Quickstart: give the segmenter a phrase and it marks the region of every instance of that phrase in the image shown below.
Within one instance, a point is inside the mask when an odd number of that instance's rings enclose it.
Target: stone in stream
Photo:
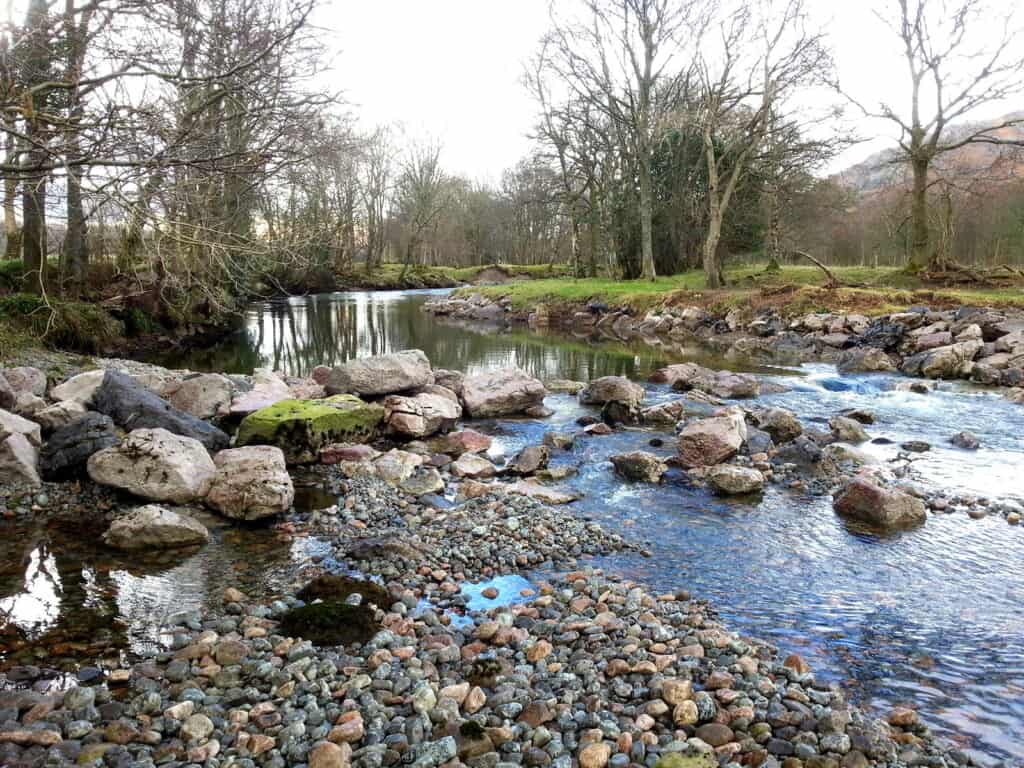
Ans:
[[[742,446],[746,438],[746,426],[743,414],[734,412],[729,414],[696,420],[687,425],[679,434],[677,448],[680,460],[683,466],[688,468],[718,464],[734,456]]]
[[[709,469],[706,474],[706,478],[717,493],[724,495],[740,495],[753,493],[761,491],[764,485],[764,477],[761,472],[755,469],[728,464],[719,464]]]
[[[926,520],[926,508],[922,501],[901,490],[884,488],[865,478],[856,478],[845,486],[833,500],[835,511],[842,516],[854,519],[885,530],[913,527],[923,524]]]
[[[465,378],[462,399],[467,414],[473,418],[490,418],[523,414],[533,407],[543,405],[546,390],[541,382],[520,369],[506,368],[470,375]]]
[[[609,457],[616,472],[627,480],[641,482],[658,483],[667,470],[667,466],[664,461],[654,454],[644,451],[634,451],[628,453],[613,455]]]
[[[282,400],[269,407],[253,412],[242,421],[236,437],[236,445],[275,445],[283,450],[289,463],[300,463],[316,461],[321,449],[333,443],[368,441],[378,433],[385,411],[380,405],[363,402],[352,395],[337,395],[320,400]]]
[[[958,378],[969,374],[973,359],[984,349],[984,342],[975,339],[937,348],[907,357],[899,368],[906,375],[918,375],[926,378],[941,379]]]
[[[592,381],[578,393],[579,402],[586,405],[604,405],[610,403],[617,403],[629,408],[637,408],[644,400],[645,392],[643,387],[622,376],[605,376]]]
[[[494,465],[484,457],[470,453],[465,453],[452,463],[450,469],[453,475],[462,478],[470,478],[472,479],[493,477],[497,471]]]
[[[754,375],[721,371],[715,371],[694,363],[681,363],[667,366],[655,372],[651,377],[651,382],[668,384],[676,391],[698,390],[717,397],[731,399],[752,398],[760,395],[760,382]]]
[[[411,475],[400,482],[398,487],[404,492],[416,497],[442,492],[445,487],[445,482],[436,468],[421,465],[413,470]]]
[[[966,450],[977,450],[980,446],[980,441],[973,433],[966,431],[962,431],[953,435],[950,439],[950,443],[959,448]]]
[[[124,490],[142,498],[186,504],[206,497],[217,469],[205,448],[198,440],[173,434],[162,428],[150,429],[134,429],[119,445],[96,452],[88,459],[87,468],[90,478],[96,483]]]
[[[829,421],[830,428],[835,439],[842,442],[855,443],[860,443],[868,441],[869,437],[859,422],[851,418],[844,416],[833,416]]]
[[[587,386],[585,382],[563,379],[548,380],[545,384],[546,389],[553,394],[565,394],[576,395]]]
[[[510,474],[525,475],[531,475],[547,467],[550,459],[550,454],[547,446],[542,445],[538,446],[529,446],[522,449],[516,456],[506,470]]]
[[[845,350],[838,356],[836,363],[838,372],[842,374],[866,372],[888,372],[895,371],[896,367],[892,359],[883,349],[868,346]]]
[[[903,450],[914,453],[924,453],[931,450],[931,444],[925,441],[913,440],[903,442],[900,446]]]
[[[328,394],[351,394],[363,396],[379,396],[415,390],[431,385],[435,380],[429,359],[421,350],[412,349],[394,353],[367,357],[351,360],[332,369],[325,386]]]
[[[454,393],[446,390],[448,395],[424,392],[411,397],[395,395],[387,396],[383,402],[385,423],[389,432],[405,437],[414,438],[426,437],[452,428],[463,412]]]
[[[113,422],[109,417],[95,412],[88,412],[80,418],[58,429],[52,434],[43,447],[40,458],[40,467],[43,477],[48,480],[65,479],[80,473],[86,468],[86,463],[91,456],[99,451],[116,446],[120,441]],[[65,405],[76,401],[64,401]]]
[[[471,429],[466,429],[448,434],[436,438],[429,443],[432,450],[457,457],[467,453],[484,453],[490,449],[493,439],[489,436]]]
[[[569,451],[573,449],[575,442],[575,436],[570,433],[550,432],[546,432],[543,439],[543,444],[551,448],[564,451]]]
[[[168,549],[198,545],[208,542],[209,533],[205,526],[192,517],[161,505],[151,504],[131,509],[115,518],[103,537],[104,542],[111,547],[124,550],[159,549]]]
[[[93,395],[91,401],[93,410],[107,415],[119,426],[127,430],[148,429],[161,429],[174,434],[199,441],[211,452],[227,447],[230,439],[223,431],[204,421],[176,408],[127,374],[112,369],[106,371],[101,383]]]
[[[506,486],[507,492],[513,494],[527,496],[541,501],[548,504],[557,505],[568,504],[583,497],[580,493],[542,485],[530,480],[523,480]]]
[[[789,442],[800,436],[803,432],[803,427],[793,412],[779,407],[769,407],[752,411],[750,417],[756,427],[768,433],[775,444],[781,444]]]
[[[273,516],[287,511],[294,500],[294,487],[287,470],[284,454],[279,447],[261,445],[222,450],[214,458],[216,471],[205,500],[206,504],[228,518],[251,521]]]
[[[423,457],[417,454],[397,449],[393,449],[378,457],[373,464],[379,477],[391,485],[395,486],[399,485],[410,477],[416,469],[424,463]]]

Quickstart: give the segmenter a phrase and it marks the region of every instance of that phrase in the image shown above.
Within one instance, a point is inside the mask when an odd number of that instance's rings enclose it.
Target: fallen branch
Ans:
[[[866,287],[862,283],[847,283],[839,280],[833,272],[824,264],[819,260],[807,252],[797,250],[793,250],[791,254],[807,259],[824,272],[827,278],[827,281],[824,287],[828,289],[834,289],[842,287]]]

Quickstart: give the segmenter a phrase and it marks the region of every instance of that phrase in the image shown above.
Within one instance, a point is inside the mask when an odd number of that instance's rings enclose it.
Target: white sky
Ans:
[[[536,111],[521,82],[523,67],[548,25],[548,0],[330,0],[316,21],[330,32],[326,36],[337,53],[331,83],[344,89],[364,124],[403,122],[412,133],[426,133],[442,142],[445,166],[451,171],[493,182],[530,149],[527,137]],[[896,0],[807,0],[812,12],[828,35],[844,87],[873,106],[883,99],[898,104],[907,91],[906,74],[896,39],[873,14],[873,8],[894,8]],[[890,139],[861,144],[848,151],[834,166],[833,171],[860,160],[891,143],[892,131],[882,123],[857,121],[858,133],[875,136],[886,130]],[[1000,17],[1017,5],[1011,0],[990,0],[991,7],[1005,11],[988,16],[990,29],[977,29],[994,42],[1005,28]],[[1023,104],[1003,104],[972,116],[976,119],[995,117],[1020,108]],[[1024,56],[1024,38],[1019,39]]]

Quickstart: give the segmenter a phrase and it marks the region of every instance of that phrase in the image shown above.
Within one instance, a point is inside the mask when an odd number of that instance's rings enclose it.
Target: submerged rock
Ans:
[[[847,484],[834,499],[834,509],[839,514],[886,530],[913,527],[923,524],[926,520],[926,508],[922,501],[900,490],[884,488],[865,478],[857,478]]]
[[[829,421],[830,428],[835,439],[842,442],[855,443],[853,444],[869,441],[869,437],[859,421],[845,416],[834,416]]]
[[[256,520],[286,512],[293,502],[295,493],[292,481],[287,471],[285,457],[281,449],[275,446],[260,445],[243,447],[221,451],[215,457],[216,472],[206,498],[206,504],[227,517],[242,520]]]
[[[40,467],[44,478],[48,480],[57,480],[67,478],[83,471],[89,458],[97,452],[117,445],[120,441],[113,422],[109,417],[95,412],[88,412],[80,418],[56,430],[49,438],[42,450]]]
[[[179,410],[128,375],[116,370],[107,370],[91,401],[93,410],[107,415],[119,426],[127,430],[148,429],[161,429],[174,434],[199,441],[211,452],[227,447],[229,439],[225,433],[207,422]]]
[[[103,537],[104,542],[111,547],[124,550],[167,549],[192,546],[206,543],[209,539],[209,533],[205,526],[192,517],[160,505],[152,504],[134,508],[115,518]]]
[[[332,601],[315,603],[290,610],[280,617],[279,631],[286,636],[305,639],[318,646],[329,646],[359,644],[365,643],[383,628],[376,620],[373,611],[368,605],[354,605],[344,602]]]
[[[751,418],[756,427],[768,433],[775,444],[783,444],[794,440],[803,433],[803,427],[794,413],[786,409],[778,407],[770,407],[756,410],[751,413]]]
[[[470,375],[465,378],[462,398],[467,414],[473,418],[490,418],[522,414],[533,407],[542,405],[546,392],[542,383],[520,369],[507,368]]]
[[[661,478],[667,470],[667,466],[664,461],[654,454],[644,451],[635,451],[627,453],[609,456],[616,472],[627,480],[634,481],[656,483],[660,482]]]
[[[328,395],[345,394],[379,396],[420,389],[434,383],[434,377],[429,359],[421,350],[412,349],[395,353],[361,358],[349,361],[331,370],[325,385]]]
[[[352,395],[338,395],[320,400],[283,400],[249,415],[241,423],[236,438],[236,445],[241,446],[261,444],[275,445],[283,450],[288,462],[299,463],[316,461],[322,448],[333,443],[367,441],[377,434],[385,412],[381,405],[365,403]]]
[[[966,431],[962,431],[953,435],[950,439],[950,443],[959,448],[966,450],[977,450],[980,446],[980,441],[973,433]]]
[[[167,501],[186,504],[206,497],[217,469],[205,448],[198,440],[174,434],[162,428],[150,429],[132,430],[119,445],[99,451],[88,459],[87,470],[93,481],[100,484],[121,489],[140,497],[156,501]]]
[[[524,475],[531,475],[547,467],[550,459],[550,453],[547,446],[528,446],[520,451],[508,467],[507,471],[513,474]]]

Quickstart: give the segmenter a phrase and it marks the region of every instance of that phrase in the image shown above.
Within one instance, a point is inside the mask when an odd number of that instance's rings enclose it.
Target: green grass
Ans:
[[[814,266],[787,266],[776,272],[766,272],[761,264],[726,269],[727,289],[707,291],[702,271],[692,271],[651,281],[640,280],[630,281],[601,278],[578,279],[567,277],[521,281],[500,285],[465,288],[460,292],[478,292],[493,299],[508,298],[515,310],[526,311],[539,304],[584,305],[594,300],[642,311],[669,304],[691,304],[724,308],[774,305],[786,314],[814,311],[850,310],[873,314],[889,313],[919,303],[941,306],[972,305],[1024,307],[1024,291],[1016,287],[986,288],[965,288],[928,285],[915,277],[895,268],[841,267],[832,270],[841,281],[859,286],[834,290],[824,290],[825,276]]]
[[[514,278],[534,279],[564,277],[570,273],[568,265],[559,264],[551,265],[485,265],[465,267],[427,266],[413,266],[406,269],[402,264],[384,263],[368,274],[360,267],[337,275],[340,287],[378,289],[441,288],[454,287],[474,280],[484,271],[497,266]]]
[[[5,329],[11,345],[24,344],[26,337],[36,346],[45,345],[53,348],[93,353],[125,334],[123,325],[100,306],[92,303],[67,301],[51,299],[48,305],[40,296],[22,293],[0,296],[0,323]],[[0,351],[0,356],[7,354]]]

